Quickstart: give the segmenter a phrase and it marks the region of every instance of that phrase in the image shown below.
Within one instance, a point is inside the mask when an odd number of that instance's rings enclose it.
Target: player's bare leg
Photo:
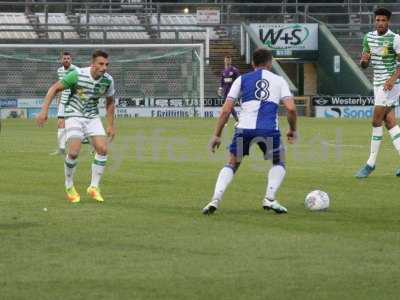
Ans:
[[[385,127],[386,127],[388,131],[395,127],[397,124],[397,122],[394,109],[392,108],[394,107],[388,107],[386,110],[385,116],[384,119]]]
[[[100,193],[99,184],[104,171],[107,159],[107,150],[108,152],[107,138],[104,136],[92,136],[92,143],[95,153],[94,160],[92,164],[92,176],[90,185],[87,190],[88,195],[93,199],[99,202],[103,202],[104,200]]]
[[[387,107],[383,106],[375,106],[374,108],[372,124],[372,134],[370,150],[370,155],[368,159],[366,164],[356,173],[356,178],[360,179],[367,178],[374,170],[377,157],[382,140],[383,136],[383,122],[387,113]]]
[[[65,159],[65,183],[67,198],[71,203],[76,203],[80,202],[80,196],[74,188],[73,177],[76,169],[77,161],[81,147],[81,140],[78,138],[71,138],[68,142],[68,152]]]
[[[269,159],[270,155],[273,163],[268,173],[268,179],[265,197],[262,203],[263,210],[272,210],[276,213],[283,214],[288,212],[287,208],[280,204],[276,199],[276,194],[280,187],[285,177],[286,173],[285,164],[284,165],[285,157],[285,151],[283,147],[279,145],[279,149],[274,149],[273,142],[272,142],[269,148],[267,145],[267,149],[273,149],[271,153],[266,152],[266,159]]]
[[[396,150],[400,153],[400,129],[397,123],[395,112],[392,106],[391,108],[387,108],[387,111],[385,115],[385,120],[384,118],[385,125],[392,139],[393,144]],[[395,173],[396,177],[400,177],[400,168],[398,168]]]
[[[222,197],[226,189],[233,179],[235,173],[238,169],[240,165],[240,162],[236,156],[231,153],[227,163],[221,170],[218,177],[215,187],[214,193],[212,199],[203,209],[203,214],[207,215],[212,214],[216,211],[218,207],[220,202],[222,201]]]

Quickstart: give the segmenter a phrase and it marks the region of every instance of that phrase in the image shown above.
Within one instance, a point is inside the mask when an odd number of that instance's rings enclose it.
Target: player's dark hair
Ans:
[[[63,54],[63,56],[71,56],[71,53],[67,51],[64,51]]]
[[[225,55],[224,59],[225,58],[229,58],[229,59],[233,58],[229,55]]]
[[[266,49],[261,49],[262,48],[255,50],[255,52],[253,54],[253,64],[256,66],[264,65],[272,61],[272,52]]]
[[[102,57],[107,59],[108,57],[108,53],[104,52],[106,51],[100,50],[95,50],[92,54],[92,58],[93,60],[98,57]]]
[[[388,9],[383,8],[379,8],[374,11],[375,18],[377,16],[385,16],[389,19],[388,20],[390,19],[392,14]]]

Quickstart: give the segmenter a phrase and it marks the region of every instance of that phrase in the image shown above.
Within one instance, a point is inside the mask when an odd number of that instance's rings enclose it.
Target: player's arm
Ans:
[[[396,67],[395,71],[389,79],[385,82],[383,90],[386,91],[390,91],[394,86],[398,78],[400,78],[400,54],[397,54],[397,60]]]
[[[287,138],[289,143],[291,144],[295,142],[297,138],[297,113],[294,98],[290,90],[288,83],[282,78],[280,97],[281,102],[284,106],[287,112],[287,119],[289,126],[289,128],[287,134]]]
[[[78,81],[78,72],[74,71],[71,72],[67,74],[61,81],[57,82],[50,87],[45,97],[41,112],[38,114],[37,119],[37,125],[40,127],[44,125],[44,124],[47,120],[49,107],[52,101],[56,94],[64,90],[65,89],[70,89],[76,86],[76,85]]]
[[[293,96],[288,96],[290,97],[285,97],[282,101],[283,104],[286,109],[287,113],[287,120],[289,125],[289,129],[287,133],[288,142],[293,144],[296,140],[297,136],[297,113],[294,98]]]
[[[397,62],[396,63],[396,67],[395,71],[389,79],[385,82],[384,87],[384,91],[389,91],[392,89],[396,82],[399,77],[400,79],[400,36],[396,34],[394,41],[393,47],[396,53],[396,58]]]
[[[107,127],[106,131],[108,136],[111,142],[114,137],[116,132],[115,129],[115,121],[114,123],[115,117],[115,104],[114,97],[115,93],[114,82],[112,79],[110,87],[108,89],[106,96],[106,111]]]
[[[42,106],[41,112],[38,114],[37,119],[37,126],[42,127],[47,120],[48,116],[48,111],[54,97],[60,92],[64,90],[64,85],[60,82],[55,82],[49,89],[45,97],[44,102]]]
[[[214,131],[213,137],[210,143],[210,150],[214,153],[216,148],[220,148],[219,147],[221,143],[221,136],[226,123],[228,122],[231,113],[234,107],[234,99],[228,97],[225,102],[221,110],[220,115],[218,119],[217,124]]]
[[[239,99],[241,87],[241,77],[238,77],[233,83],[226,100],[221,110],[214,132],[213,136],[210,142],[209,147],[212,152],[215,152],[215,149],[219,147],[221,143],[221,136],[226,123],[228,122],[231,113],[234,108],[234,103],[236,99]]]
[[[360,63],[361,67],[364,69],[368,68],[371,56],[370,53],[370,49],[367,38],[367,35],[365,35],[363,41],[363,43],[362,48],[363,46],[362,53]]]
[[[370,56],[371,57],[369,52],[363,52],[361,58],[360,62],[361,68],[365,69],[368,68],[370,60]]]

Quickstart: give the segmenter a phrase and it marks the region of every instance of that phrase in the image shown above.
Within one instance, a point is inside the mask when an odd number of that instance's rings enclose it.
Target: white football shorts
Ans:
[[[400,93],[400,84],[395,84],[391,91],[384,91],[383,89],[383,85],[374,87],[374,96],[375,106],[384,106],[386,107],[397,106],[398,104]]]
[[[86,137],[101,136],[106,136],[106,134],[102,123],[100,117],[92,118],[93,119],[81,117],[70,117],[65,120],[66,139],[68,140],[72,138],[82,140]]]

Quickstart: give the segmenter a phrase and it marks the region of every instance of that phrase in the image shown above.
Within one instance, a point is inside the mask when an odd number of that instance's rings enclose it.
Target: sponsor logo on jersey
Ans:
[[[87,98],[85,94],[84,89],[80,88],[79,87],[76,91],[76,93],[80,100],[83,102],[87,100]]]

